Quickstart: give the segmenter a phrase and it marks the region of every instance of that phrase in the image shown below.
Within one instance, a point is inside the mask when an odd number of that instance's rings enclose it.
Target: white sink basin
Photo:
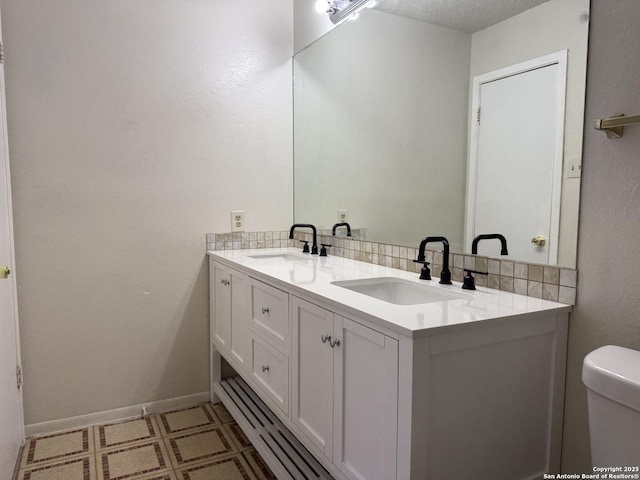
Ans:
[[[292,254],[286,253],[264,253],[260,254],[248,255],[249,258],[256,259],[270,260],[293,261],[303,261],[309,258],[305,257]]]
[[[392,304],[405,305],[413,305],[462,299],[469,300],[473,298],[473,296],[461,292],[457,292],[434,286],[420,284],[402,279],[391,277],[380,277],[376,278],[339,281],[330,282],[334,285],[354,291]]]

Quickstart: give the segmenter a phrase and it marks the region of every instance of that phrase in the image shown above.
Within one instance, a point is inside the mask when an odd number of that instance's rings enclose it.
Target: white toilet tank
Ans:
[[[640,352],[617,346],[604,346],[588,354],[584,359],[582,375],[583,382],[587,387],[592,462],[593,466],[611,467],[640,466]]]

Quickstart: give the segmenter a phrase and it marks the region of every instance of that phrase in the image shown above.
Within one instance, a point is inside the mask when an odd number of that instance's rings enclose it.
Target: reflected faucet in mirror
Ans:
[[[419,246],[418,257],[414,262],[423,264],[424,266],[421,272],[420,279],[431,280],[430,272],[427,266],[430,262],[426,262],[425,253],[426,244],[433,242],[442,242],[443,246],[443,265],[439,283],[448,285],[452,284],[451,279],[451,273],[449,269],[449,242],[444,236],[435,236],[433,237],[427,237],[422,240]]]
[[[333,225],[332,230],[332,235],[335,236],[336,234],[336,229],[339,227],[346,227],[347,229],[347,237],[351,237],[352,236],[350,224],[346,222],[341,222]]]
[[[313,232],[313,242],[311,250],[312,255],[318,254],[317,237],[317,231],[315,226],[311,224],[293,224],[290,229],[289,239],[294,239],[294,230],[297,228],[311,228]],[[308,242],[304,241],[306,247],[303,251],[303,253],[308,253]]]
[[[477,256],[478,244],[480,240],[492,239],[496,239],[500,240],[501,246],[501,250],[500,255],[508,255],[507,243],[506,239],[503,235],[499,234],[482,234],[475,237],[472,243],[472,254]]]

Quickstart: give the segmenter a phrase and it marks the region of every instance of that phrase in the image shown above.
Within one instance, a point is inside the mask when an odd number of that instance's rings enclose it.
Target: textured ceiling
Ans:
[[[471,33],[481,30],[543,3],[548,0],[377,0],[376,9],[389,13]]]

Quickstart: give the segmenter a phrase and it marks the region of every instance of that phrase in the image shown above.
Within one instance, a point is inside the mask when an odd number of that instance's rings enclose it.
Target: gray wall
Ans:
[[[585,134],[578,255],[578,303],[570,318],[569,345],[563,460],[563,472],[590,472],[589,442],[586,391],[581,381],[582,360],[587,353],[603,345],[613,344],[640,349],[640,296],[638,292],[640,268],[640,140],[640,126],[628,127],[622,139],[608,140],[605,134],[593,129],[593,120],[618,113],[640,114],[640,29],[640,3],[636,0],[593,0],[592,4],[588,66]]]
[[[2,0],[2,22],[6,55],[6,77],[22,351],[25,378],[24,397],[26,424],[30,424],[208,391],[208,290],[205,233],[230,230],[230,210],[246,209],[246,230],[286,229],[292,222],[292,159],[291,90],[292,12],[291,0],[204,0]]]

